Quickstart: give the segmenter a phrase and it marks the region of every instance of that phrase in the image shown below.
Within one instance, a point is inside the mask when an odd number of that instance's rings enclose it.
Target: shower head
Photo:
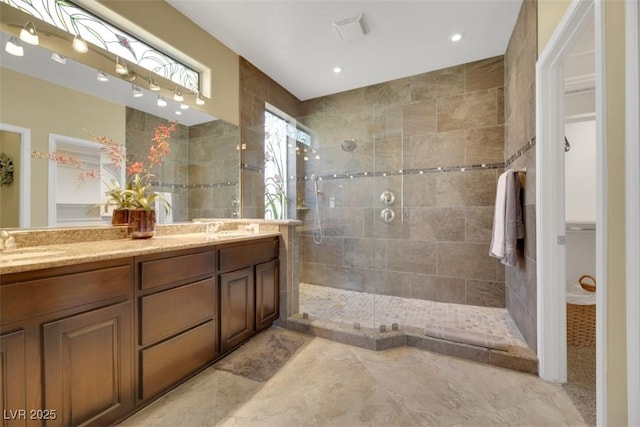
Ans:
[[[357,149],[357,144],[355,140],[356,139],[345,139],[341,145],[341,148],[346,152],[355,152]]]
[[[310,177],[312,181],[317,181],[319,180],[319,176],[316,174],[312,174],[311,177]]]

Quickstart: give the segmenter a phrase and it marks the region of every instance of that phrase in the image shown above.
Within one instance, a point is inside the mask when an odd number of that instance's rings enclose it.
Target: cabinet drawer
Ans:
[[[143,262],[141,265],[141,280],[140,285],[142,289],[147,289],[162,286],[176,282],[180,282],[184,283],[214,272],[215,268],[215,251],[205,252]]]
[[[144,346],[178,333],[201,322],[214,317],[216,304],[215,297],[215,282],[212,278],[147,296],[141,298],[141,323],[140,344]]]
[[[254,243],[250,243],[238,246],[224,247],[219,250],[219,267],[220,271],[230,271],[272,260],[278,258],[279,254],[278,240],[269,240],[267,241],[261,241]]]
[[[23,282],[0,287],[0,303],[1,323],[8,323],[21,320],[87,304],[94,303],[122,296],[123,300],[129,298],[131,291],[131,267],[127,265],[113,267]]]
[[[216,356],[216,334],[215,321],[212,320],[178,336],[149,348],[141,351],[141,383],[140,396],[144,401],[158,394],[210,362]]]

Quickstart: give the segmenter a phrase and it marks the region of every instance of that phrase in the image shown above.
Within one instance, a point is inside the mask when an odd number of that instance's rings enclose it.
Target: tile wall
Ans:
[[[189,189],[189,212],[191,218],[238,218],[240,209],[239,202],[239,132],[238,127],[221,120],[210,122],[189,127]]]
[[[221,120],[214,121],[189,127],[180,124],[170,139],[170,153],[158,170],[153,171],[156,184],[153,189],[157,191],[171,193],[171,201],[173,222],[189,221],[194,218],[201,217],[233,218],[239,207],[233,202],[239,200],[239,156],[238,152],[239,132],[238,127]],[[166,124],[167,120],[127,107],[126,139],[127,143],[127,158],[131,161],[142,161],[146,163],[155,128],[161,124]]]
[[[297,117],[300,113],[300,101],[285,89],[245,59],[240,57],[240,92],[241,160],[242,218],[264,218],[264,111],[267,103],[275,107],[291,117]]]
[[[524,183],[523,202],[524,206],[525,238],[518,247],[518,263],[515,267],[506,269],[505,279],[506,283],[506,304],[509,312],[518,326],[529,346],[535,351],[537,346],[537,313],[536,264],[536,196],[535,179],[536,169],[535,146],[535,65],[537,58],[537,0],[524,0],[516,24],[505,55],[505,159],[509,167],[518,169],[527,168],[528,172]]]
[[[504,68],[502,56],[427,73],[303,102],[300,120],[312,133],[312,144],[307,149],[304,173],[297,178],[305,190],[302,202],[310,210],[302,210],[299,219],[304,221],[301,239],[302,281],[351,290],[455,303],[501,307],[505,305],[504,269],[497,260],[488,256],[491,234],[496,182],[504,163]],[[312,235],[317,205],[310,174],[321,175],[319,205],[324,234],[323,243],[315,244]],[[380,211],[384,207],[379,196],[385,190],[394,191],[396,199],[392,207],[397,218],[390,224],[380,220]],[[346,139],[355,139],[359,149],[352,153],[344,152],[340,146]]]

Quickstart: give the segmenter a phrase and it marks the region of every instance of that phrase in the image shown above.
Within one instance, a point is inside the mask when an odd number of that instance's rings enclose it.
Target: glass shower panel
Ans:
[[[400,328],[404,311],[402,296],[408,294],[410,279],[403,269],[407,255],[405,242],[410,239],[410,226],[407,213],[403,208],[404,184],[404,150],[402,124],[402,108],[394,105],[376,104],[373,113],[376,132],[372,135],[374,144],[372,191],[369,217],[373,251],[373,279],[369,291],[372,295],[374,327],[376,331],[382,332]]]
[[[409,225],[403,207],[403,175],[402,108],[365,103],[364,90],[323,99],[307,105],[308,115],[297,119],[311,134],[311,143],[307,146],[300,144],[296,145],[296,173],[297,187],[296,214],[300,222],[300,274],[298,316],[308,315],[311,322],[319,322],[349,330],[379,331],[382,324],[389,330],[394,323],[400,323],[402,309],[399,297],[405,293],[409,282],[406,274],[399,273],[397,253],[402,253],[403,240],[409,239]]]

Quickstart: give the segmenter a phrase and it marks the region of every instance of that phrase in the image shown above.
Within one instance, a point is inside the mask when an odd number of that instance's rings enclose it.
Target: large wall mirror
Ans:
[[[77,185],[52,185],[50,178],[55,162],[30,156],[31,151],[51,152],[51,140],[88,141],[91,135],[104,136],[125,144],[128,158],[132,160],[145,159],[148,155],[155,128],[160,124],[175,120],[180,124],[170,139],[170,153],[154,174],[154,190],[164,193],[172,205],[171,213],[163,219],[167,222],[182,222],[204,217],[231,218],[239,216],[239,131],[237,126],[215,118],[195,108],[181,109],[180,104],[167,96],[165,108],[158,105],[158,94],[110,73],[105,81],[101,81],[98,70],[79,61],[55,56],[45,32],[41,32],[41,46],[23,44],[24,56],[15,56],[7,53],[4,48],[9,39],[25,22],[8,22],[7,13],[2,19],[0,69],[0,129],[9,133],[7,142],[0,146],[0,151],[11,145],[23,155],[11,154],[17,179],[0,189],[0,196],[13,201],[19,195],[14,216],[0,216],[0,228],[87,225],[73,220],[61,223],[51,211],[56,197],[69,206],[87,189],[78,190]],[[110,223],[110,218],[98,215],[97,223]],[[16,139],[9,138],[14,130],[23,130],[17,133]],[[55,190],[68,193],[57,196],[51,193]],[[30,174],[24,176],[30,166]]]

